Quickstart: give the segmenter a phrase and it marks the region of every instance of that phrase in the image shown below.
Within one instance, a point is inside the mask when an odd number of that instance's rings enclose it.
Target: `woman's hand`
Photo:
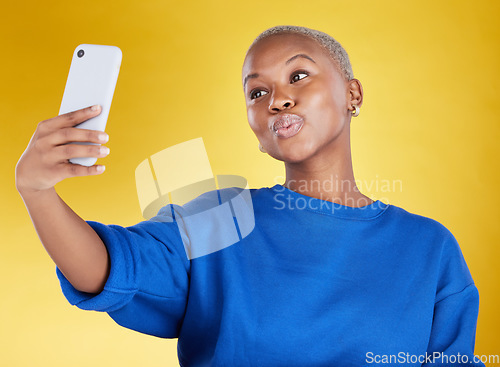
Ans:
[[[94,106],[71,112],[40,122],[26,149],[22,155],[16,166],[16,187],[19,192],[36,192],[50,189],[57,183],[68,177],[95,175],[104,172],[104,166],[95,165],[88,167],[70,163],[68,159],[79,157],[106,157],[109,153],[109,149],[103,146],[93,145],[67,144],[71,142],[88,142],[100,144],[108,142],[108,135],[101,131],[76,128],[76,125],[100,114],[101,110],[100,105],[93,110]]]

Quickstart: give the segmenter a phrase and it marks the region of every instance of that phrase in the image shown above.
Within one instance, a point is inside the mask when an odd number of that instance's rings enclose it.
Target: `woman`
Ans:
[[[271,28],[260,35],[249,48],[243,67],[243,82],[249,122],[260,143],[260,150],[285,163],[286,179],[283,185],[250,190],[256,223],[253,231],[233,245],[189,261],[182,241],[191,238],[189,230],[176,223],[178,208],[168,205],[152,219],[127,228],[82,220],[55,194],[54,184],[67,176],[98,174],[97,167],[77,167],[59,161],[87,154],[101,158],[97,147],[68,146],[63,150],[59,145],[72,141],[89,141],[99,143],[98,132],[85,133],[72,127],[100,112],[87,109],[41,122],[16,168],[16,182],[44,246],[55,261],[63,292],[70,302],[80,308],[107,312],[119,324],[137,331],[167,338],[178,338],[178,355],[181,366],[350,366],[373,365],[474,365],[473,352],[479,296],[456,240],[448,230],[436,221],[372,199],[360,193],[355,184],[350,151],[350,118],[357,115],[364,99],[361,83],[353,77],[349,59],[343,48],[328,35],[307,28],[285,26]],[[196,229],[210,238],[218,231],[208,221],[204,228]],[[191,205],[208,199],[210,192],[194,200]]]

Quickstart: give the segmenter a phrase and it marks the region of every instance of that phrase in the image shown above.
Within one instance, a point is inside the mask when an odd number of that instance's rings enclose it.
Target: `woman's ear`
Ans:
[[[348,96],[347,100],[348,104],[348,109],[351,109],[351,106],[354,105],[361,107],[361,106],[363,102],[363,89],[361,83],[358,79],[352,79],[347,83],[348,87]]]

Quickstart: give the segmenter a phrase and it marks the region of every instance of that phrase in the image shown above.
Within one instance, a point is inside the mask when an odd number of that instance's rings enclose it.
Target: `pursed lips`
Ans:
[[[295,114],[282,114],[273,119],[269,127],[272,132],[278,137],[287,138],[293,136],[300,131],[300,129],[304,123],[304,119],[300,116]]]

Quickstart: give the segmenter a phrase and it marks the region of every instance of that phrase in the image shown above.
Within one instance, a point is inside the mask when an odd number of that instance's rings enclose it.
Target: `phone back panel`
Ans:
[[[122,59],[122,52],[117,46],[111,46],[87,44],[81,44],[74,51],[67,81],[59,113],[62,114],[80,109],[97,104],[101,105],[102,110],[99,115],[80,124],[76,127],[87,129],[104,131],[108,117]],[[93,165],[97,159],[95,158],[75,158],[70,160],[72,163],[76,163],[88,166]],[[83,49],[83,56],[79,58],[78,54]]]

